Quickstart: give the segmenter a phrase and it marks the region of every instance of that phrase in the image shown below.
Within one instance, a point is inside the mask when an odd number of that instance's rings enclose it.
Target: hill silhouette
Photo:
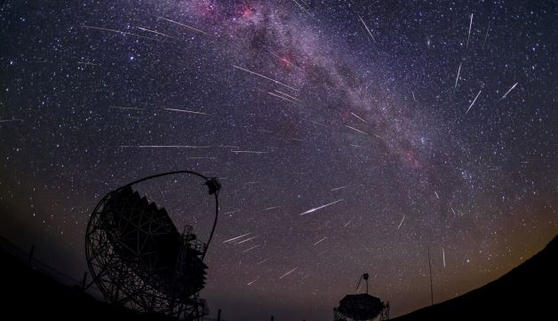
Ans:
[[[16,255],[6,246],[14,246],[0,238],[1,243],[0,250],[0,293],[2,297],[2,314],[12,320],[73,320],[96,321],[102,320],[157,321],[169,321],[174,319],[161,315],[140,315],[128,309],[107,304],[98,300],[87,294],[78,286],[67,286],[40,272],[21,259],[21,255]]]
[[[431,321],[444,320],[558,320],[558,293],[558,236],[556,236],[545,248],[528,260],[493,282],[453,299],[428,307],[418,310],[391,320],[396,321],[404,321],[427,320]]]
[[[542,250],[531,258],[502,277],[482,287],[450,300],[406,314],[392,321],[437,320],[557,320],[558,314],[555,305],[558,300],[558,235]],[[14,319],[78,320],[93,321],[108,319],[155,321],[174,320],[162,315],[139,315],[125,308],[113,306],[100,301],[85,293],[77,286],[67,286],[30,267],[25,261],[0,246],[0,289],[3,299],[3,314]]]

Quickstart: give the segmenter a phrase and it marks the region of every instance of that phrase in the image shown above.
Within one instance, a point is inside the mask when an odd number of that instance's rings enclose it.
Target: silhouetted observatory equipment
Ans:
[[[382,304],[380,299],[376,297],[372,296],[368,294],[354,294],[352,295],[347,295],[341,300],[337,311],[350,318],[354,320],[369,320],[374,318],[379,315],[382,308]]]
[[[340,302],[339,307],[334,308],[334,321],[349,321],[356,320],[360,321],[367,320],[373,320],[380,314],[380,320],[389,320],[389,303],[385,304],[378,298],[368,294],[368,274],[363,274],[361,277],[357,286],[357,293],[362,280],[366,280],[366,293],[346,295]]]
[[[218,216],[218,196],[221,186],[217,178],[209,178],[191,171],[176,171],[151,176],[135,181],[108,193],[98,204],[91,215],[86,232],[86,254],[88,266],[94,282],[99,288],[107,302],[125,306],[139,312],[164,314],[183,320],[200,320],[209,313],[205,300],[199,298],[199,291],[204,288],[207,265],[203,261],[216,227]],[[180,174],[188,174],[202,178],[215,199],[215,218],[207,244],[198,240],[191,227],[187,225],[181,232],[176,228],[166,210],[149,201],[132,188],[134,184],[160,177]]]

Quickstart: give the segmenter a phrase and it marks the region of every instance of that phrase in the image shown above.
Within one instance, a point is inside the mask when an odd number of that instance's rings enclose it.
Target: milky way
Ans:
[[[75,4],[10,0],[0,3],[0,87],[0,203],[3,235],[24,247],[39,243],[36,256],[79,280],[85,269],[83,242],[88,216],[103,194],[133,180],[159,172],[186,169],[222,178],[221,218],[207,258],[209,283],[200,295],[207,299],[214,317],[220,308],[226,320],[257,320],[274,315],[277,320],[332,320],[332,309],[346,293],[353,293],[361,273],[370,273],[370,292],[392,305],[392,317],[431,304],[427,251],[431,251],[434,297],[436,303],[464,293],[497,278],[539,250],[558,230],[558,101],[558,6],[555,2],[493,1],[489,2],[361,1],[212,1],[208,0],[84,1]],[[142,187],[142,191],[168,209],[177,225],[193,224],[201,239],[206,237],[213,219],[211,198],[194,178],[175,177]]]

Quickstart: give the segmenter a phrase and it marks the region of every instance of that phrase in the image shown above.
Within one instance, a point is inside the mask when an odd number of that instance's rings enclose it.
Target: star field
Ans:
[[[434,299],[439,303],[496,279],[541,249],[558,232],[558,42],[558,4],[554,1],[322,1],[302,0],[260,1],[164,0],[85,1],[73,2],[0,1],[0,234],[24,246],[37,243],[37,256],[78,280],[85,270],[84,233],[90,212],[107,192],[139,178],[164,171],[187,169],[220,178],[222,185],[218,228],[207,255],[208,283],[202,293],[214,316],[220,307],[226,320],[259,320],[274,315],[277,320],[332,320],[332,308],[348,293],[353,293],[361,273],[370,273],[370,293],[391,304],[393,317],[431,304],[427,252],[432,256]],[[178,176],[138,186],[139,190],[168,210],[177,225],[192,224],[201,239],[206,238],[213,219],[213,202],[198,179]]]

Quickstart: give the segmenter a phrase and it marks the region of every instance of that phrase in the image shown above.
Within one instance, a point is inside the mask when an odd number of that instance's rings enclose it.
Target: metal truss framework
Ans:
[[[175,317],[181,320],[201,320],[204,316],[209,314],[206,301],[198,297],[198,291],[204,286],[193,286],[185,289],[183,282],[178,282],[184,279],[180,272],[184,264],[193,264],[190,256],[195,255],[198,259],[203,255],[206,249],[205,244],[195,240],[190,227],[186,227],[181,237],[182,246],[176,262],[174,276],[166,279],[152,273],[152,269],[157,268],[157,256],[144,247],[147,239],[169,233],[168,227],[154,220],[153,216],[143,212],[135,213],[133,220],[114,219],[107,207],[117,190],[106,195],[99,203],[93,212],[86,231],[86,252],[87,262],[94,281],[109,303],[125,306],[136,311],[146,313],[159,313]],[[118,242],[111,233],[107,232],[115,228],[115,224],[134,224],[133,229],[129,229],[118,226],[117,230],[123,231],[132,230],[147,236],[138,240],[136,245],[131,247],[129,242]],[[123,259],[122,253],[123,250],[133,254]],[[195,268],[199,268],[200,260],[195,262]]]

